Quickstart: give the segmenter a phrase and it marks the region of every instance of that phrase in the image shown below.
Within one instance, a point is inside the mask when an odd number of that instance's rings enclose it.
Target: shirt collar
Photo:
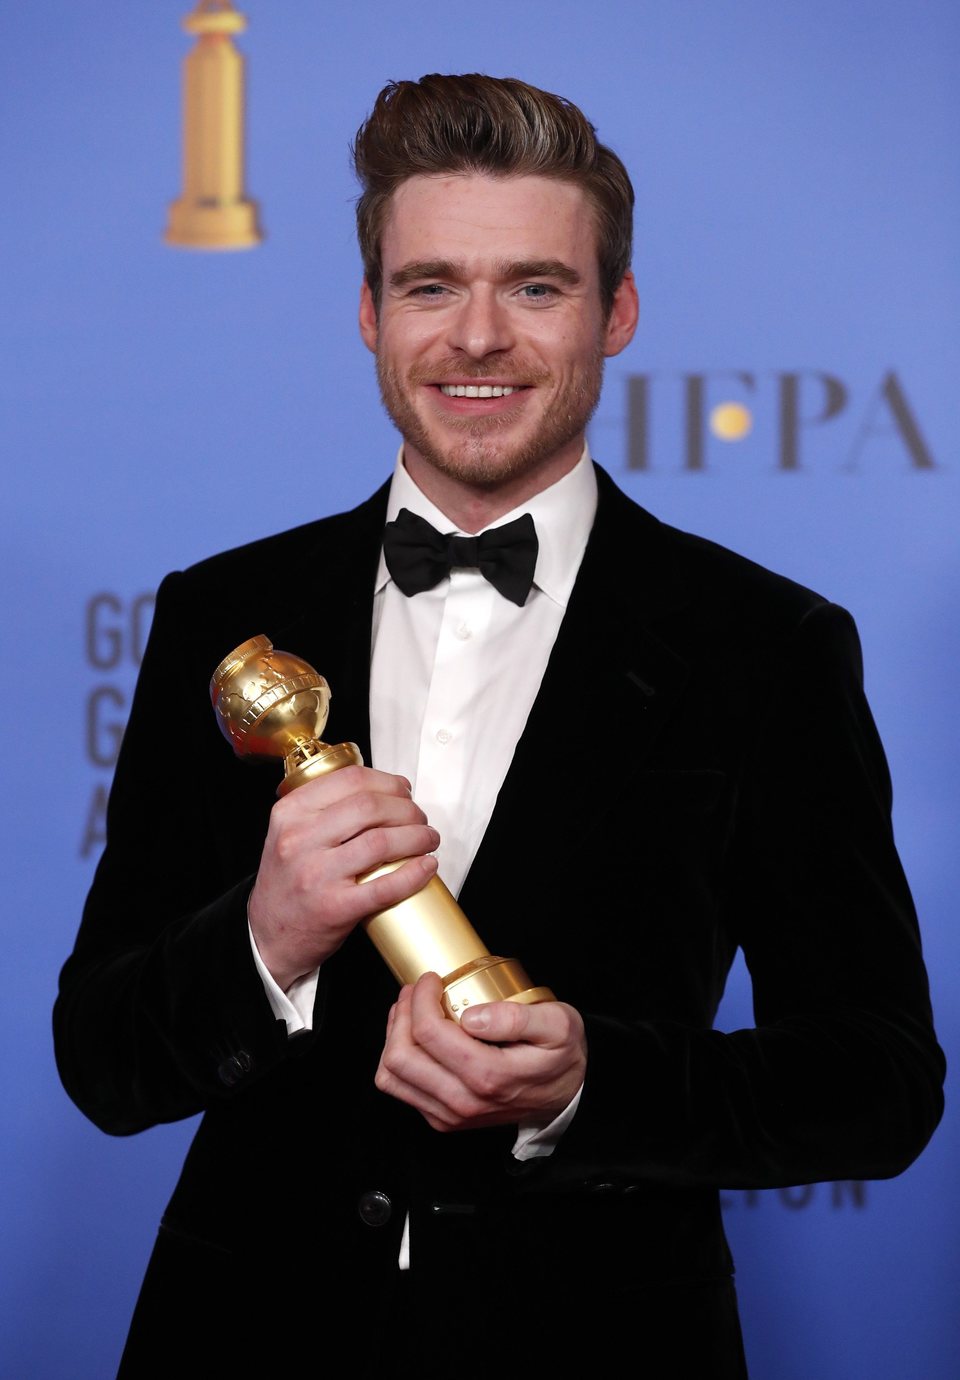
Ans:
[[[528,512],[533,517],[539,544],[534,584],[555,602],[566,607],[595,517],[597,502],[596,475],[587,443],[576,465],[558,481],[489,525],[496,528]],[[393,521],[403,507],[428,521],[441,532],[460,531],[451,520],[428,499],[416,485],[403,465],[403,447],[401,443],[396,459],[387,506],[387,521]],[[380,592],[390,577],[381,551],[374,592]]]

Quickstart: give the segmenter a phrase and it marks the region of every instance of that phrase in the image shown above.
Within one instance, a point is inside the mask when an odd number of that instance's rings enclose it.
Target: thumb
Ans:
[[[530,1038],[530,1012],[534,1008],[508,1001],[497,1001],[469,1007],[464,1011],[460,1019],[461,1028],[471,1035],[489,1042],[508,1043]]]

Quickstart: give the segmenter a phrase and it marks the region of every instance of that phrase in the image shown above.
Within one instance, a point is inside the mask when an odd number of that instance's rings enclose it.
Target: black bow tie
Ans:
[[[538,541],[532,517],[528,513],[511,522],[472,537],[440,533],[424,519],[403,508],[395,521],[386,524],[383,543],[384,558],[390,574],[401,591],[408,596],[432,588],[455,567],[477,568],[503,596],[520,606],[524,604],[533,580],[538,550]]]

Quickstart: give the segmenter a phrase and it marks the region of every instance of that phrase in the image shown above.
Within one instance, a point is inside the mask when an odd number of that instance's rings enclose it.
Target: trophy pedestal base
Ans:
[[[258,224],[258,208],[255,202],[241,199],[220,201],[214,198],[192,200],[184,198],[170,204],[164,240],[170,246],[198,249],[238,249],[254,247],[262,242],[263,236]]]

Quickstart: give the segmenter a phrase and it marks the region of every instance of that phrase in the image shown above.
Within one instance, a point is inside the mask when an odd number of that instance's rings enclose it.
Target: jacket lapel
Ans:
[[[555,870],[565,847],[589,847],[591,835],[600,835],[604,817],[630,789],[631,778],[643,765],[687,682],[688,667],[666,638],[671,615],[687,601],[687,591],[674,563],[668,533],[654,517],[627,498],[598,466],[598,510],[583,562],[539,691],[460,898],[467,914],[490,916],[485,943],[516,943],[515,917],[501,942],[496,933],[497,898],[503,896],[502,860],[514,857],[531,878]]]

